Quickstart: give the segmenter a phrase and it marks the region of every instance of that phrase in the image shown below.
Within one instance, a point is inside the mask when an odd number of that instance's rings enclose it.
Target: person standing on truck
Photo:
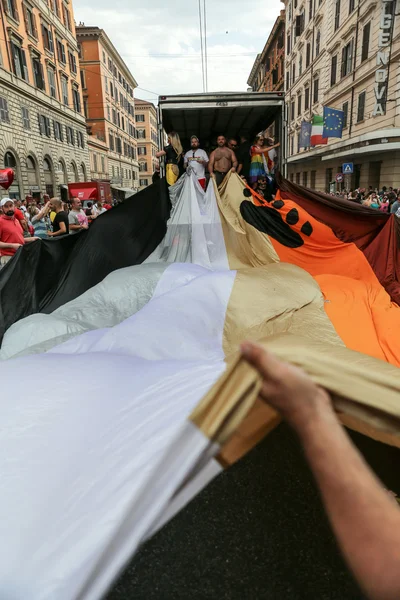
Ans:
[[[226,146],[226,140],[225,136],[221,135],[217,137],[217,148],[212,152],[210,156],[208,169],[211,177],[214,178],[218,187],[221,185],[226,175],[229,171],[236,172],[238,162],[234,153],[231,149]]]
[[[165,156],[166,158],[166,178],[168,186],[174,185],[183,172],[183,150],[179,135],[177,132],[170,132],[168,136],[168,145],[162,150],[156,153],[156,157],[159,158]]]
[[[238,173],[242,176],[247,180],[249,179],[250,171],[250,163],[251,161],[250,152],[252,144],[245,135],[240,135],[240,145],[237,154],[239,165],[238,169]]]
[[[205,168],[208,163],[208,157],[205,151],[199,148],[200,144],[199,139],[194,134],[191,138],[191,150],[186,153],[184,157],[184,165],[185,169],[192,169],[198,180],[200,184],[205,191],[206,185]]]
[[[269,156],[269,152],[279,146],[279,143],[271,146],[264,146],[265,140],[264,135],[260,132],[256,137],[253,145],[250,150],[251,159],[249,183],[252,185],[256,183],[260,175],[266,176],[270,176],[270,171],[268,166]]]

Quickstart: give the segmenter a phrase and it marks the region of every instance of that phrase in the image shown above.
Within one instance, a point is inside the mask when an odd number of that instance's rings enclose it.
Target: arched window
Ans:
[[[79,180],[78,170],[76,164],[73,162],[71,162],[71,171],[73,175],[73,180],[74,182],[78,182]]]
[[[35,170],[35,164],[34,160],[31,156],[27,156],[26,161],[27,169],[30,170]]]
[[[82,181],[86,181],[86,167],[84,163],[83,164],[82,162],[80,167],[81,173]]]
[[[66,170],[65,164],[61,159],[58,163],[57,168],[58,172],[58,176],[60,183],[60,185],[64,185],[68,183],[67,175]]]
[[[5,156],[4,157],[4,164],[5,168],[9,168],[16,169],[17,167],[17,165],[15,157],[11,152],[6,152]]]
[[[35,193],[39,193],[40,189],[37,175],[36,162],[33,157],[28,155],[26,159],[27,174],[29,189],[30,187],[30,192],[34,191]]]
[[[51,197],[55,196],[54,195],[54,181],[53,176],[52,163],[50,159],[45,157],[43,160],[43,167],[45,183],[46,193]]]
[[[147,171],[147,162],[140,162],[139,165],[139,171],[142,172]]]

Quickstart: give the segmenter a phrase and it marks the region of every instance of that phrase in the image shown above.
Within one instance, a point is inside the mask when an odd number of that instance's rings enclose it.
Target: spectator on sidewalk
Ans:
[[[46,234],[50,237],[57,237],[63,235],[69,234],[69,225],[68,216],[67,212],[63,210],[63,205],[62,201],[56,198],[52,198],[50,202],[50,209],[55,212],[55,216],[52,225],[53,231],[48,230]]]
[[[24,237],[23,230],[19,220],[15,216],[15,208],[14,201],[9,198],[3,198],[0,203],[2,209],[2,213],[0,216],[0,269],[13,257],[16,252],[24,243],[28,243],[37,240],[37,237]]]
[[[92,210],[92,218],[97,218],[97,217],[107,211],[105,209],[101,200],[97,200],[95,204],[93,205]]]
[[[32,224],[35,236],[41,239],[47,239],[47,232],[50,226],[50,220],[49,216],[50,210],[50,201],[45,206],[40,209],[34,203],[30,204],[28,208],[28,212],[30,216],[30,221]]]
[[[84,210],[82,209],[82,205],[80,199],[74,196],[71,203],[71,209],[68,216],[69,224],[69,233],[74,234],[80,231],[88,229],[88,219],[86,215]]]

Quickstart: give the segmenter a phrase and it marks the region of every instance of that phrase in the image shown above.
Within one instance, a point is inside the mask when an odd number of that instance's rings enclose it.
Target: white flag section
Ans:
[[[0,470],[2,485],[0,497],[0,598],[18,600],[95,600],[100,599],[141,542],[205,485],[221,469],[212,457],[220,450],[188,420],[188,416],[224,371],[223,332],[227,307],[237,273],[229,269],[212,185],[207,195],[199,194],[196,180],[184,177],[166,238],[152,259],[158,261],[114,272],[101,284],[49,315],[34,315],[12,326],[3,341],[1,369],[2,392],[0,407]],[[168,265],[177,257],[183,262]]]

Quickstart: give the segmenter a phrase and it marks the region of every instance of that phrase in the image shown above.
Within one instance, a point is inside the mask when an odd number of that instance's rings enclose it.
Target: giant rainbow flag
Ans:
[[[384,442],[400,446],[400,335],[398,225],[394,217],[311,192],[280,179],[276,198],[268,203],[244,185],[237,175],[231,175],[219,191],[211,183],[205,194],[193,177],[185,176],[170,190],[171,210],[159,184],[97,219],[91,230],[63,240],[40,242],[24,247],[0,274],[1,323],[4,335],[0,352],[1,400],[0,472],[2,479],[0,537],[0,597],[36,600],[92,600],[101,598],[138,547],[215,476],[240,457],[277,423],[280,417],[257,399],[260,382],[256,374],[238,355],[238,344],[245,339],[259,340],[284,359],[303,367],[315,381],[329,390],[344,423]]]

